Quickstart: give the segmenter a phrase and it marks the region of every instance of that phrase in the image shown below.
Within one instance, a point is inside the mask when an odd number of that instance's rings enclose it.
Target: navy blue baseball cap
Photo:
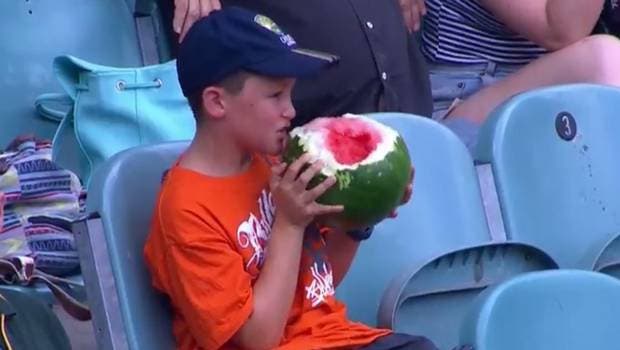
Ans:
[[[228,76],[241,70],[272,77],[303,77],[315,74],[325,67],[333,64],[340,60],[337,56],[321,52],[299,48],[294,39],[279,28],[276,23],[266,16],[238,7],[228,7],[221,10],[215,11],[194,23],[179,46],[177,58],[177,66],[179,82],[185,96],[190,96],[209,86],[216,84]]]

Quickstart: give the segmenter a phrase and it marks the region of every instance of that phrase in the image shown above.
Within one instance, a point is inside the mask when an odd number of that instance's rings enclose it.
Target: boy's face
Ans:
[[[249,75],[241,91],[235,95],[227,95],[226,114],[231,126],[232,132],[244,148],[251,152],[257,152],[270,155],[277,155],[282,152],[288,136],[288,129],[295,114],[295,110],[292,104],[291,95],[295,80],[291,78],[273,78],[255,75]]]

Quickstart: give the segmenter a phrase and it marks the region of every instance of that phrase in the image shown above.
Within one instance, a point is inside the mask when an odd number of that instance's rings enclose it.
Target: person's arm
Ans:
[[[323,167],[322,162],[316,162],[306,169],[302,169],[309,160],[308,155],[304,155],[289,166],[283,163],[273,167],[273,175],[270,186],[276,209],[275,221],[269,241],[264,265],[254,287],[254,302],[253,313],[232,339],[235,343],[245,349],[270,349],[276,347],[280,342],[292,304],[297,283],[301,253],[305,228],[314,220],[315,216],[341,212],[343,206],[329,206],[316,203],[316,199],[337,181],[332,176],[310,190],[306,189],[310,181]]]
[[[283,328],[291,306],[296,284],[303,237],[303,230],[298,228],[275,223],[262,270],[253,286],[251,277],[245,270],[242,256],[235,250],[234,245],[226,239],[224,234],[206,225],[202,225],[204,240],[181,245],[171,244],[166,261],[167,274],[170,278],[170,296],[173,304],[188,324],[190,331],[200,348],[209,349],[220,348],[231,339],[242,349],[271,349],[277,346],[281,338]]]
[[[171,212],[162,221],[166,222],[163,226],[170,237],[187,237],[189,233],[200,232],[202,239],[189,242],[177,242],[171,239],[167,242],[162,264],[151,268],[165,269],[169,280],[164,282],[168,284],[167,291],[173,308],[187,324],[190,332],[200,348],[209,349],[216,349],[221,347],[232,338],[236,332],[252,314],[254,299],[252,288],[252,277],[245,269],[242,255],[236,251],[235,242],[231,242],[223,231],[209,220],[201,217],[194,212]]]
[[[321,165],[317,164],[300,171],[308,158],[302,157],[287,169],[279,165],[270,186],[276,209],[276,214],[262,269],[253,286],[251,276],[246,272],[242,258],[235,246],[219,228],[218,224],[195,213],[181,210],[166,215],[163,226],[165,231],[176,233],[171,237],[188,237],[183,231],[200,232],[200,240],[188,242],[169,242],[164,266],[170,279],[170,298],[175,308],[187,322],[193,337],[202,349],[219,348],[230,340],[243,349],[271,349],[279,344],[293,300],[297,281],[305,227],[317,215],[340,212],[343,207],[318,205],[314,200],[335,183],[335,178],[329,178],[311,190],[304,190],[310,180],[320,169]]]
[[[424,0],[399,0],[399,4],[404,18],[405,24],[409,32],[416,32],[420,29],[423,15],[424,17],[427,11]]]
[[[184,37],[194,23],[199,19],[207,16],[213,11],[221,9],[221,4],[219,0],[175,0],[174,3],[175,8],[173,22],[173,29],[179,36],[179,42],[183,40]]]
[[[298,276],[303,238],[303,228],[284,223],[276,218],[268,244],[267,255],[262,269],[253,289],[254,298],[253,311],[249,318],[235,334],[232,341],[244,349],[270,349],[276,347],[281,339],[284,328],[292,303]]]
[[[514,31],[543,47],[553,51],[564,47],[590,35],[603,9],[604,0],[479,0],[481,5],[490,11],[501,21]]]
[[[349,269],[358,249],[360,242],[353,239],[343,231],[332,229],[326,236],[326,251],[332,270],[334,287],[337,287],[344,278]]]

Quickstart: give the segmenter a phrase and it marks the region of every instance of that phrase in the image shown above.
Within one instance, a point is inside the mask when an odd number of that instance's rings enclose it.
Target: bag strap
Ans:
[[[72,288],[83,288],[79,283],[66,279],[47,274],[34,268],[34,264],[25,263],[18,257],[9,259],[5,258],[0,259],[0,279],[7,284],[19,284],[27,287],[37,281],[44,282],[66,312],[77,320],[83,321],[87,321],[91,319],[91,314],[89,308],[83,303],[79,301],[66,290]]]
[[[70,114],[70,111],[66,111],[60,110],[50,106],[51,105],[61,105],[69,107],[73,106],[73,99],[69,95],[62,93],[45,93],[40,95],[36,98],[34,103],[35,109],[41,117],[58,123],[62,121],[66,116]]]
[[[87,305],[79,301],[65,290],[65,289],[61,287],[61,283],[72,287],[73,288],[82,288],[82,286],[73,281],[46,274],[38,270],[36,270],[34,275],[31,277],[30,281],[40,280],[47,285],[65,311],[74,318],[81,321],[87,321],[92,319],[91,313]]]
[[[143,65],[154,65],[160,63],[160,58],[156,36],[157,38],[157,33],[155,24],[154,13],[156,13],[156,7],[153,0],[135,0],[133,12],[140,49],[142,57]]]
[[[4,313],[0,314],[0,333],[1,339],[2,349],[10,350],[14,349],[10,341],[9,335],[8,334],[7,319],[9,315],[8,315]],[[3,300],[7,300],[3,297],[2,298]]]

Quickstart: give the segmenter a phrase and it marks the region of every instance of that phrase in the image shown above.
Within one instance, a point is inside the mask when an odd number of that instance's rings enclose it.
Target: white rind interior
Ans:
[[[292,130],[290,134],[292,138],[299,137],[301,145],[304,149],[311,157],[313,161],[320,160],[324,162],[325,166],[322,171],[325,176],[334,176],[338,170],[354,170],[361,166],[371,164],[382,160],[391,152],[395,149],[398,135],[396,131],[376,121],[362,115],[344,114],[343,118],[358,118],[368,123],[378,131],[382,138],[376,149],[363,161],[350,165],[346,165],[338,163],[331,152],[329,152],[325,144],[326,142],[325,137],[327,134],[327,130],[319,124],[308,127],[298,127]]]

